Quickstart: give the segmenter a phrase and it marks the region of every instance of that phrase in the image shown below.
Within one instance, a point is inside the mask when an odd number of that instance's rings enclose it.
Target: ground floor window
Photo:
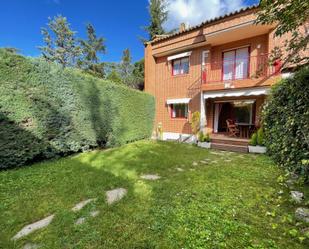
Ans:
[[[171,107],[171,117],[174,118],[187,118],[188,116],[188,104],[172,104]]]

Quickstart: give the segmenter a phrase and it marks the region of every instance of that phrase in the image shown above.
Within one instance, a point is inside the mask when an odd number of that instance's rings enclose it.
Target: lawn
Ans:
[[[97,248],[195,248],[292,248],[309,248],[308,240],[300,239],[302,225],[296,223],[293,217],[295,206],[288,201],[288,190],[278,181],[284,173],[268,157],[248,154],[242,154],[201,149],[191,145],[163,142],[140,141],[118,148],[84,153],[65,158],[36,164],[28,167],[0,172],[0,248],[22,248],[27,243],[34,243],[44,248]],[[49,226],[14,242],[10,240],[20,229],[51,214],[55,214],[55,218]],[[116,188],[127,188],[127,195],[115,204],[108,205],[105,199],[105,191]],[[90,198],[98,198],[78,212],[72,213],[71,209],[76,203]],[[157,174],[162,178],[152,181],[139,178],[143,174]],[[74,225],[75,221],[81,217],[88,217],[82,225]],[[97,217],[89,217],[89,212],[94,210],[101,211]]]

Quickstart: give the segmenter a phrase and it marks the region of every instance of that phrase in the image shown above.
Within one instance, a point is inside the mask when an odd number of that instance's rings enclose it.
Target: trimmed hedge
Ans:
[[[308,179],[309,140],[309,68],[305,68],[295,73],[294,77],[283,80],[273,87],[271,94],[264,108],[263,113],[264,141],[271,155],[275,160],[277,162],[291,171],[295,171],[302,174]]]
[[[137,140],[150,137],[154,118],[154,98],[147,94],[95,78],[75,69],[63,69],[58,65],[48,63],[43,60],[27,58],[0,50],[0,168],[6,168],[20,166],[38,160],[46,159],[86,150],[100,146],[116,146]]]

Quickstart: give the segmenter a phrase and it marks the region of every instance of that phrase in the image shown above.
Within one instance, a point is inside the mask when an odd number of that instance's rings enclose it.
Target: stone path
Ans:
[[[155,174],[144,174],[146,175],[141,175],[141,178],[145,180],[157,180],[161,178],[159,175]]]
[[[28,235],[33,232],[48,226],[52,221],[56,215],[53,214],[43,219],[31,224],[27,225],[20,230],[11,240],[17,240],[23,237]],[[127,189],[123,188],[118,188],[106,191],[106,202],[110,205],[122,199],[127,193]],[[92,198],[80,202],[75,205],[70,211],[77,212],[84,208],[88,204],[97,200],[97,198]],[[157,180],[161,178],[158,174],[146,174],[141,176],[142,179],[149,180]],[[36,249],[41,246],[36,244],[28,243],[24,245],[23,249]],[[81,225],[86,221],[87,217],[81,217],[76,220],[75,225]],[[89,212],[89,217],[95,217],[99,215],[100,211],[97,210]],[[178,171],[185,171],[181,168],[177,168]]]
[[[79,217],[75,223],[75,225],[79,225],[84,223],[86,220],[86,218],[84,217],[80,217],[80,219]]]
[[[90,214],[91,217],[95,217],[99,215],[100,211],[91,211]]]
[[[91,202],[95,201],[98,199],[96,198],[91,198],[93,199],[89,199],[82,201],[74,206],[71,210],[74,212],[78,212],[79,211],[83,208],[88,204]]]
[[[127,194],[127,190],[123,188],[116,188],[118,189],[114,189],[106,192],[107,203],[110,205],[120,200]]]
[[[28,243],[24,245],[23,249],[37,249],[41,246],[36,244],[30,243]]]
[[[182,172],[185,170],[181,168],[176,168],[177,171]]]
[[[53,219],[54,217],[54,215],[51,215],[43,219],[31,224],[26,226],[19,231],[12,239],[12,240],[16,240],[29,234],[35,231],[43,228],[49,225]]]

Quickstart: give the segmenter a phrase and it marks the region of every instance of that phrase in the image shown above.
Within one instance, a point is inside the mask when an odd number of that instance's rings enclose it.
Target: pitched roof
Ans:
[[[257,5],[253,5],[243,8],[242,8],[233,12],[228,13],[224,15],[216,17],[212,19],[207,20],[199,24],[188,28],[183,31],[179,31],[168,35],[164,35],[157,37],[156,36],[154,40],[147,42],[150,43],[150,44],[165,40],[182,34],[202,27],[207,24],[209,24],[216,21],[232,16],[249,10],[255,9],[259,7],[259,4],[255,4]]]

